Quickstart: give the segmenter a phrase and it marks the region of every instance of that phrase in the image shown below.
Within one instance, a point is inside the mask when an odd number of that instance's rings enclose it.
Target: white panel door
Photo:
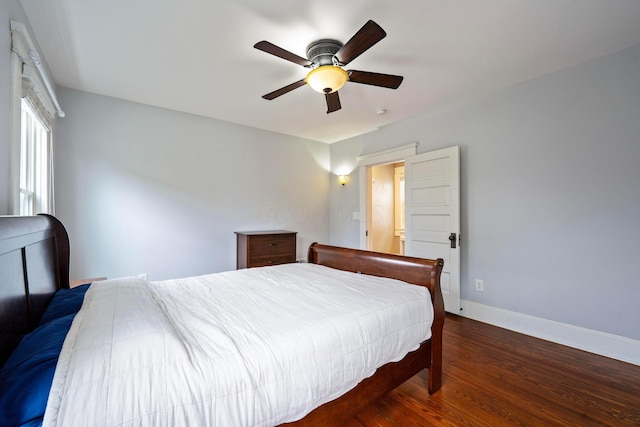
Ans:
[[[405,255],[431,259],[444,258],[444,267],[441,278],[441,283],[446,311],[458,314],[460,309],[460,278],[459,233],[460,225],[459,202],[459,146],[448,148],[405,158]]]

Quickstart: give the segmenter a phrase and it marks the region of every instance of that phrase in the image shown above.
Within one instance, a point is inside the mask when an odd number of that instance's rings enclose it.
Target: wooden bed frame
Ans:
[[[36,327],[54,292],[61,288],[69,288],[69,242],[67,233],[61,222],[48,214],[30,217],[0,216],[0,366],[3,365],[11,351],[15,348],[22,337]]]
[[[309,248],[308,261],[338,269],[371,275],[394,278],[429,288],[434,311],[434,321],[432,327],[432,337],[400,361],[387,364],[379,368],[374,375],[364,380],[353,389],[339,398],[318,407],[301,420],[284,425],[291,426],[333,426],[340,425],[373,402],[424,369],[428,369],[428,392],[433,393],[440,388],[442,380],[442,332],[445,316],[440,284],[440,277],[443,265],[443,259],[432,260],[392,255],[325,245],[314,243]],[[62,223],[49,214],[30,217],[0,216],[0,367],[23,336],[34,329],[56,290],[69,287],[69,263],[70,251],[68,235]]]

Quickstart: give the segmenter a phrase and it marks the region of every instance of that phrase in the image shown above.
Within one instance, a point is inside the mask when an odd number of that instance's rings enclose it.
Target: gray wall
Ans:
[[[72,278],[104,276],[112,277],[145,273],[154,280],[235,269],[235,230],[288,229],[298,232],[298,256],[303,258],[310,242],[328,240],[329,145],[209,119],[59,87],[58,95],[67,117],[58,121],[55,137],[55,168],[56,214],[66,225],[70,234],[72,251]]]
[[[331,165],[334,173],[355,168],[356,157],[418,141],[418,153],[455,145],[461,146],[461,220],[463,244],[461,255],[461,293],[462,299],[555,321],[640,339],[640,248],[640,45],[621,52],[383,128],[377,131],[331,145]],[[359,246],[358,221],[352,219],[351,212],[359,210],[358,172],[353,171],[349,185],[332,189],[330,203],[330,240],[334,245]],[[484,279],[485,292],[475,291],[474,278]]]
[[[338,186],[334,175],[328,176],[329,159],[334,174],[354,169],[355,157],[417,141],[420,153],[456,144],[461,146],[462,210],[462,299],[539,317],[640,339],[639,283],[640,149],[640,46],[409,120],[331,146],[61,88],[57,91],[68,117],[56,123],[56,209],[72,235],[72,277],[149,273],[152,279],[225,270],[235,267],[233,230],[256,228],[289,228],[299,231],[299,256],[313,239],[354,247],[359,245],[358,224],[351,213],[359,210],[358,173],[351,173],[348,185]],[[10,18],[28,24],[19,0],[0,1],[0,20],[6,26],[0,33],[0,214],[8,213],[9,201]],[[485,292],[475,292],[473,279],[485,279]]]

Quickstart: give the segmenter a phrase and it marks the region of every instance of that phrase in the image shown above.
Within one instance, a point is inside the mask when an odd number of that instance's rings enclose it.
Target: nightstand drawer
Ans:
[[[295,262],[295,256],[286,255],[282,256],[277,256],[257,258],[252,258],[249,263],[249,267],[259,267],[290,263]]]
[[[297,232],[281,230],[271,230],[267,231],[236,232],[237,238],[237,269],[274,265],[286,263],[292,263],[296,261],[296,238]]]
[[[278,255],[286,255],[295,254],[295,234],[289,235],[264,235],[252,237],[249,241],[249,254],[250,258]]]

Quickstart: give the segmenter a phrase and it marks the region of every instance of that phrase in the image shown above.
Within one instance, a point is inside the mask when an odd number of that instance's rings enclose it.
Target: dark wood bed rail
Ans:
[[[35,328],[56,289],[69,288],[69,242],[67,233],[61,222],[51,215],[29,216],[0,216],[0,278],[1,282],[0,287],[0,367],[23,336]]]

